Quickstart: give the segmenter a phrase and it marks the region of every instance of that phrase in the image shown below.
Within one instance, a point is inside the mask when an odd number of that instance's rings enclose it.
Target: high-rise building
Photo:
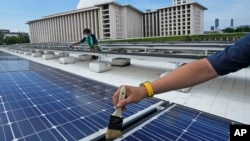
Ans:
[[[203,32],[204,12],[207,8],[196,2],[188,2],[187,0],[175,1],[176,5],[155,10],[155,11],[148,10],[143,12],[130,5],[121,5],[112,0],[101,0],[97,2],[92,0],[80,0],[76,10],[46,16],[40,19],[29,21],[28,22],[30,30],[30,35],[31,43],[54,42],[70,42],[80,40],[82,37],[82,32],[84,28],[90,28],[92,32],[96,34],[97,38],[102,39],[110,39],[133,38],[144,37],[178,35],[183,35],[202,34]]]
[[[219,19],[215,19],[215,29],[218,29],[219,25]]]
[[[145,13],[143,17],[144,29],[144,37],[157,36],[163,36],[184,35],[203,34],[204,30],[204,12],[207,8],[195,2],[189,2],[191,3],[182,4],[164,8],[158,9],[155,11],[150,11]]]
[[[216,30],[215,29],[214,26],[211,26],[210,29],[212,31]]]
[[[231,19],[230,22],[230,26],[233,27],[234,25],[234,19]]]

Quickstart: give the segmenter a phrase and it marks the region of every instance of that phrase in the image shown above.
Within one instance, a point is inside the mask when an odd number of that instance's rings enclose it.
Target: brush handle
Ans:
[[[123,100],[124,99],[125,99],[126,94],[126,90],[125,86],[122,86],[122,87],[119,93],[119,101]],[[123,109],[119,108],[118,109],[117,108],[113,114],[111,115],[116,116],[123,118],[122,117],[122,110]]]

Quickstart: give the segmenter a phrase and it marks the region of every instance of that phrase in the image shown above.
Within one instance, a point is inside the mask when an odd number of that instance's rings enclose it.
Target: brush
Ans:
[[[123,109],[120,108],[116,109],[114,113],[111,115],[110,116],[108,128],[106,134],[106,139],[111,140],[109,139],[114,139],[120,137],[122,135],[121,131],[123,122],[122,111],[122,110]],[[119,96],[119,101],[124,99],[126,95],[126,90],[125,86],[123,86],[120,91]]]

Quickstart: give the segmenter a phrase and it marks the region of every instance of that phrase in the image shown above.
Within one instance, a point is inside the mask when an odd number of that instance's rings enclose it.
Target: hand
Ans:
[[[73,45],[70,44],[69,47],[72,49],[74,49]]]
[[[126,109],[126,105],[133,103],[137,103],[142,100],[142,99],[147,97],[147,92],[145,87],[137,87],[129,86],[125,86],[126,90],[126,96],[124,100],[119,101],[119,94],[121,87],[114,93],[113,98],[113,102],[115,109],[119,108],[123,108],[121,109],[124,110]]]

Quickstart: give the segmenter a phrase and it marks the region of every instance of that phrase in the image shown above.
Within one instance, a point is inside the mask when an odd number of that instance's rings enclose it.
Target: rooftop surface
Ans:
[[[172,91],[160,94],[155,96],[155,97],[196,109],[216,115],[243,123],[250,124],[250,92],[249,94],[250,88],[247,86],[250,86],[250,69],[246,68],[234,73],[224,76],[219,77],[199,85],[192,87],[189,92],[185,93],[180,91]],[[40,57],[27,56],[23,54],[15,53],[4,50],[1,50],[24,58],[36,62],[56,68],[75,74],[86,77],[106,83],[116,86],[125,85],[123,84],[138,86],[141,82],[148,81],[152,81],[159,78],[161,74],[170,72],[175,69],[175,65],[167,62],[155,61],[143,60],[139,60],[131,59],[131,65],[126,67],[114,67],[113,65],[111,70],[106,72],[100,73],[91,72],[88,67],[91,61],[79,61],[74,64],[60,64],[58,59],[44,60]],[[111,61],[111,58],[102,57],[102,60]]]

